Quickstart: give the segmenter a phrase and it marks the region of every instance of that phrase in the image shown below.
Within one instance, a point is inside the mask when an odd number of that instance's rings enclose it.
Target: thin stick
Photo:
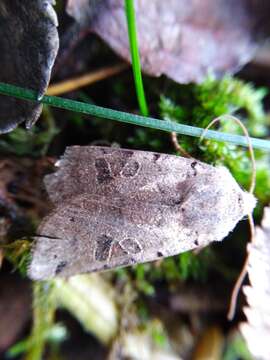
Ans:
[[[185,157],[190,158],[192,158],[189,153],[185,151],[181,145],[180,145],[178,141],[176,132],[172,132],[171,135],[171,139],[174,147],[177,152],[178,152]]]
[[[249,191],[252,194],[254,191],[256,183],[256,164],[253,147],[251,141],[247,128],[244,125],[239,119],[233,116],[229,115],[225,115],[215,119],[208,125],[203,133],[200,138],[200,142],[208,129],[214,124],[224,118],[235,121],[242,129],[245,135],[248,142],[248,147],[250,154],[252,166],[252,170],[251,181]],[[238,296],[242,285],[245,278],[247,274],[247,270],[249,262],[249,252],[248,252],[242,269],[232,291],[229,308],[227,316],[228,319],[231,320],[234,318],[236,310]],[[250,227],[251,237],[251,244],[254,240],[255,228],[253,218],[251,214],[248,214],[248,218]]]
[[[150,117],[146,117],[102,107],[91,104],[60,97],[50,96],[44,95],[39,101],[44,104],[63,109],[77,112],[98,117],[131,124],[169,132],[176,132],[176,133],[190,136],[199,137],[204,133],[204,129],[174,122],[166,120],[162,120]],[[36,91],[0,82],[0,94],[8,96],[12,96],[21,99],[37,102],[38,94]],[[211,139],[218,141],[227,142],[237,145],[244,146],[248,146],[248,140],[243,136],[220,132],[218,131],[208,130],[204,137],[204,138]],[[249,138],[253,148],[264,150],[270,153],[270,141],[256,138]]]
[[[209,128],[217,122],[223,119],[227,119],[235,121],[241,128],[243,131],[247,140],[248,146],[249,151],[251,160],[252,168],[251,181],[249,191],[251,193],[253,193],[255,188],[256,182],[256,162],[254,154],[253,145],[247,129],[243,123],[237,118],[231,115],[223,115],[211,121],[205,129],[201,136],[199,140],[200,142],[205,136],[205,135]]]
[[[242,285],[245,278],[247,274],[247,270],[249,263],[250,254],[249,251],[248,251],[243,267],[238,277],[233,289],[231,296],[229,308],[227,315],[228,320],[232,320],[234,318],[236,310],[238,296]],[[255,234],[255,228],[253,218],[250,214],[248,214],[248,218],[250,226],[251,234],[251,241],[249,242],[253,243],[255,238],[254,236]]]
[[[54,84],[50,85],[47,92],[47,95],[61,95],[61,94],[76,90],[85,86],[87,86],[99,81],[103,80],[109,77],[117,74],[128,68],[128,64],[123,63],[115,66],[105,67],[99,70],[74,78]]]

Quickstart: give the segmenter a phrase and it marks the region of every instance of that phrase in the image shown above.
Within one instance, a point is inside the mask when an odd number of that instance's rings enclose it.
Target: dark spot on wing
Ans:
[[[123,247],[122,248],[118,242],[115,242],[112,246],[111,254],[111,258],[114,258],[125,257],[129,254],[128,253]]]
[[[194,244],[195,246],[199,246],[199,243],[197,239],[194,241]]]
[[[241,205],[243,204],[243,197],[240,195],[238,195],[238,204]]]
[[[163,257],[163,253],[159,251],[157,253],[158,258],[159,257]]]
[[[103,158],[99,158],[95,160],[95,166],[97,173],[97,181],[99,184],[106,183],[110,182],[113,178],[111,175],[111,173],[109,165],[107,161]]]
[[[163,204],[168,206],[172,206],[172,207],[181,205],[186,199],[192,189],[192,188],[194,181],[185,179],[187,180],[178,182],[176,185],[176,190],[174,193],[163,184],[157,184],[158,189],[160,194],[162,194],[162,200]]]
[[[161,154],[155,153],[153,155],[153,161],[156,162],[161,156]]]
[[[105,147],[100,147],[97,149],[105,155],[106,153],[107,155],[107,149],[103,148]]]
[[[61,273],[64,268],[66,267],[67,263],[66,261],[61,261],[57,266],[55,273],[57,274]]]
[[[172,199],[172,205],[175,206],[180,205],[181,204],[183,200],[182,197],[178,196],[180,197],[174,197],[176,198]]]
[[[128,256],[126,259],[121,260],[121,263],[120,261],[119,266],[128,266],[132,264],[132,258],[131,260]]]
[[[191,193],[195,183],[195,179],[189,180],[190,179],[179,182],[176,186],[176,194],[179,194],[180,200],[178,204],[183,203],[188,197],[190,193]]]
[[[173,207],[175,206],[179,206],[183,201],[183,196],[182,198],[181,194],[174,194],[174,196],[168,197],[164,197],[163,202],[165,205]]]
[[[140,165],[137,161],[133,160],[130,160],[124,167],[121,172],[121,175],[128,178],[130,177],[134,177],[138,172],[139,171]]]
[[[193,161],[191,164],[191,167],[194,171],[193,175],[196,176],[197,175],[196,166],[198,162],[197,161]]]
[[[95,253],[95,259],[98,261],[103,261],[107,260],[109,255],[111,246],[113,242],[113,238],[105,234],[103,234],[97,238],[97,241]]]
[[[114,164],[112,171],[114,176],[118,176],[121,175],[122,171],[130,160],[133,154],[133,151],[125,150],[119,150],[120,154],[118,154],[117,159]]]
[[[165,189],[161,186],[162,185],[158,183],[157,186],[158,189],[161,194],[165,194],[166,193]]]
[[[134,151],[130,150],[122,150],[122,152],[121,152],[123,156],[127,158],[127,159],[131,157],[134,153]]]

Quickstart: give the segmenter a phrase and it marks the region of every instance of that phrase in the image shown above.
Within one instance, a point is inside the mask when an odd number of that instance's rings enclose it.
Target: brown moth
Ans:
[[[69,276],[81,273],[98,271],[150,261],[173,255],[221,240],[234,228],[238,221],[251,212],[256,202],[252,195],[242,190],[225,167],[216,167],[191,159],[178,156],[133,150],[91,146],[74,146],[67,149],[62,159],[56,165],[60,168],[56,172],[45,177],[46,188],[55,208],[40,224],[32,259],[28,273],[32,279],[40,280],[60,276]]]

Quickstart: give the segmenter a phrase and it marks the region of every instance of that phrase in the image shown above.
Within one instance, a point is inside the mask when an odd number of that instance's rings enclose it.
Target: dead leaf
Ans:
[[[45,173],[49,171],[50,167],[50,159],[45,157],[38,160],[37,159],[9,157],[11,158],[0,159],[0,243],[5,243],[9,240],[23,236],[32,232],[32,228],[30,219],[38,221],[48,210],[49,204],[44,198],[42,180]]]
[[[154,76],[159,76],[163,74],[180,83],[201,82],[210,72],[219,77],[226,73],[234,73],[251,59],[257,46],[256,40],[263,26],[267,23],[263,18],[270,10],[268,3],[260,0],[254,1],[244,0],[240,1],[228,0],[170,0],[166,1],[160,0],[149,1],[145,0],[136,0],[135,3],[139,47],[142,67],[143,71]],[[68,0],[67,7],[68,13],[81,23],[83,29],[89,28],[96,33],[116,52],[122,57],[130,61],[130,53],[124,5],[124,1],[120,0],[91,1],[87,0]]]
[[[1,0],[0,5],[0,81],[36,90],[41,97],[44,94],[47,88],[49,81],[52,67],[54,63],[58,48],[57,16],[52,7],[53,0]],[[40,103],[28,102],[5,96],[0,96],[0,133],[6,133],[12,131],[19,124],[26,121],[26,126],[30,128],[38,118],[42,108]]]
[[[13,344],[29,320],[31,315],[31,290],[28,283],[14,276],[5,276],[7,275],[1,277],[0,297],[0,353],[7,350],[8,347]]]
[[[249,306],[244,309],[245,314],[247,318],[247,322],[241,325],[241,330],[244,337],[245,338],[250,351],[256,359],[270,360],[270,348],[269,344],[270,334],[270,207],[267,208],[265,208],[264,217],[261,226],[256,227],[254,242],[248,245],[249,257],[249,262],[248,273],[250,282],[250,286],[244,287],[244,292]]]
[[[205,359],[210,360],[217,360],[221,359],[224,342],[224,336],[220,328],[216,326],[212,326],[206,329],[205,329],[200,338],[195,348],[192,358],[192,360],[201,360]]]

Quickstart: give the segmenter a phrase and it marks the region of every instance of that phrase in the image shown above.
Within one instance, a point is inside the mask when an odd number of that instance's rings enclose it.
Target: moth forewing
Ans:
[[[48,193],[56,208],[43,220],[39,227],[29,272],[31,278],[40,280],[57,276],[69,276],[81,273],[105,270],[155,260],[159,258],[173,255],[223,239],[243,217],[250,213],[255,205],[255,198],[241,189],[227,169],[223,167],[214,167],[194,160],[171,155],[148,152],[101,147],[75,147],[68,148],[55,173],[46,176],[45,182]]]

